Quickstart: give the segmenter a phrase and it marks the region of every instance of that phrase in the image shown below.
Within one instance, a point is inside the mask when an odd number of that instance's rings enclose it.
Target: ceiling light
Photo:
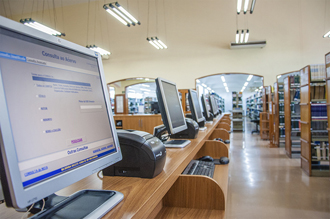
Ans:
[[[144,92],[144,94],[150,94],[148,92]]]
[[[132,25],[135,26],[136,24],[140,25],[141,23],[136,19],[128,12],[117,2],[113,2],[115,3],[105,4],[103,7],[104,9],[118,20],[125,25],[129,27]]]
[[[202,85],[203,87],[207,87],[207,84],[206,86],[203,82]]]
[[[276,77],[278,78],[276,79],[278,79],[282,76],[280,75]]]
[[[209,90],[211,90],[211,88],[209,87],[206,88]]]
[[[150,91],[152,90],[141,88],[140,89],[140,90],[145,91]]]
[[[221,77],[222,82],[225,82],[225,78],[226,77],[222,76]]]
[[[216,91],[212,90],[213,93]]]
[[[259,89],[262,89],[263,87],[264,86],[260,86]]]
[[[160,49],[151,39],[147,38],[147,41],[157,49]]]
[[[162,41],[157,38],[159,37],[151,37],[149,38],[148,36],[147,41],[151,44],[157,49],[167,49],[167,47]]]
[[[145,78],[146,82],[147,81],[151,80],[149,78]]]
[[[144,84],[140,85],[146,87],[150,87],[150,85]]]
[[[252,79],[253,75],[249,75],[247,79],[247,81],[250,81]]]
[[[27,18],[29,19],[21,19],[20,22],[27,26],[31,27],[38,30],[51,35],[58,36],[65,36],[65,34],[50,28],[35,21],[31,18]]]
[[[240,38],[240,43],[243,43],[244,35],[244,30],[242,30]]]
[[[200,80],[196,79],[196,82],[199,83],[200,83]]]
[[[237,30],[236,35],[236,43],[240,42],[239,41],[239,30]]]
[[[135,92],[135,90],[128,90],[128,92]]]
[[[259,90],[257,89],[254,91],[257,92]]]
[[[248,84],[248,82],[246,82],[245,81],[244,86],[247,86]]]
[[[241,9],[242,5],[242,0],[237,0],[237,14],[240,14]]]
[[[329,31],[322,37],[327,38],[325,37],[330,37],[330,31]]]
[[[91,46],[85,46],[88,48],[99,53],[100,53],[101,56],[108,55],[112,54],[108,51],[94,45],[89,45]]]
[[[227,87],[227,84],[225,83],[222,84],[226,87]]]
[[[249,30],[247,30],[247,33],[246,31],[244,42],[247,43],[248,42],[249,34]]]
[[[250,14],[252,14],[254,10],[256,0],[252,0],[252,2],[250,10]]]
[[[246,14],[248,8],[249,2],[249,0],[245,0],[244,9],[244,14]]]

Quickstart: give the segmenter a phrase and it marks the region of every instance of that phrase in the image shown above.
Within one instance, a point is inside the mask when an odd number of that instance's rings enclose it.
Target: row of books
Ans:
[[[284,112],[284,104],[280,104],[279,107],[279,112]]]
[[[314,139],[317,138],[327,138],[328,136],[328,132],[320,131],[314,131],[316,132],[312,132],[312,142],[314,137]]]
[[[311,94],[311,99],[326,99],[326,88],[324,84],[318,84],[310,87],[311,91],[310,90]],[[299,95],[300,97],[300,94]]]
[[[279,121],[280,125],[281,123],[285,123],[285,120],[283,115],[280,115],[279,117]]]
[[[323,160],[329,160],[329,146],[327,142],[314,142],[316,143],[312,149],[312,159],[320,161]]]
[[[311,81],[315,81],[322,80],[326,78],[326,75],[325,64],[319,64],[317,65],[310,65],[311,75]]]
[[[328,126],[328,122],[326,121],[313,121],[312,120],[311,125],[312,130],[327,130]]]
[[[327,109],[326,104],[319,104],[315,103],[311,105],[311,113],[312,117],[326,117],[327,115]]]
[[[285,128],[280,128],[279,131],[280,137],[283,138],[285,137]]]
[[[300,89],[292,89],[294,90],[290,90],[290,100],[293,101],[300,101]]]
[[[293,119],[295,120],[291,120],[291,128],[292,130],[296,130],[296,131],[300,130],[300,120],[298,119]]]

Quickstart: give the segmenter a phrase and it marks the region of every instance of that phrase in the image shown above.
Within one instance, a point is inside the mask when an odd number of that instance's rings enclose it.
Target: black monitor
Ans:
[[[217,116],[218,114],[218,107],[216,103],[216,101],[213,95],[210,95],[209,97],[211,110],[210,110],[214,116]]]
[[[158,99],[158,103],[164,125],[169,133],[173,138],[178,134],[182,133],[184,131],[188,131],[187,129],[188,127],[184,115],[179,97],[178,91],[175,83],[162,78],[158,78],[155,80],[156,84],[156,94]],[[165,147],[176,147],[181,148],[186,146],[191,142],[188,140],[172,140],[164,143]]]
[[[190,89],[188,91],[188,99],[190,107],[192,118],[193,119],[198,123],[200,127],[204,127],[205,123],[205,119],[202,113],[202,110],[199,102],[198,97],[197,91]]]
[[[0,124],[1,128],[0,138],[1,156],[0,154],[1,179],[6,205],[10,207],[23,209],[47,197],[52,197],[54,193],[121,160],[122,156],[113,119],[110,100],[105,81],[101,57],[99,53],[57,37],[52,36],[0,16]],[[74,194],[85,194],[78,199],[85,200],[96,195],[104,198],[102,202],[90,202],[90,208],[94,204],[106,208],[99,212],[95,209],[93,217],[102,215],[116,204],[121,201],[123,197],[121,193],[115,192],[115,199],[109,198],[113,193],[91,190]],[[85,207],[79,212],[88,214]],[[112,202],[109,206],[104,204],[106,200]],[[66,206],[71,204],[66,202]]]
[[[159,107],[158,102],[151,102],[151,112],[155,114],[161,113],[160,112],[160,111]]]
[[[206,121],[213,121],[214,115],[213,117],[213,113],[210,113],[210,107],[209,103],[204,94],[202,94],[201,99],[203,110],[203,114],[206,119]]]

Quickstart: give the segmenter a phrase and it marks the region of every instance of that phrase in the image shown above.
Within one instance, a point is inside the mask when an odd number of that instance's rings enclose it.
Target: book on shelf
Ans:
[[[316,65],[310,65],[311,77],[311,81],[318,81],[323,80],[327,77],[326,76],[325,64],[318,64]]]

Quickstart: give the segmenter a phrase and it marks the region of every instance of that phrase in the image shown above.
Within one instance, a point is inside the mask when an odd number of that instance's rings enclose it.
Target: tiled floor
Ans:
[[[258,218],[282,218],[286,218],[290,219],[301,218],[325,218],[330,219],[330,177],[309,177],[300,169],[300,159],[289,159],[285,154],[284,148],[269,148],[269,141],[265,141],[261,140],[258,134],[251,134],[251,130],[256,127],[253,123],[246,122],[245,132],[235,132],[231,135],[229,187],[226,211],[226,219],[241,218]]]

